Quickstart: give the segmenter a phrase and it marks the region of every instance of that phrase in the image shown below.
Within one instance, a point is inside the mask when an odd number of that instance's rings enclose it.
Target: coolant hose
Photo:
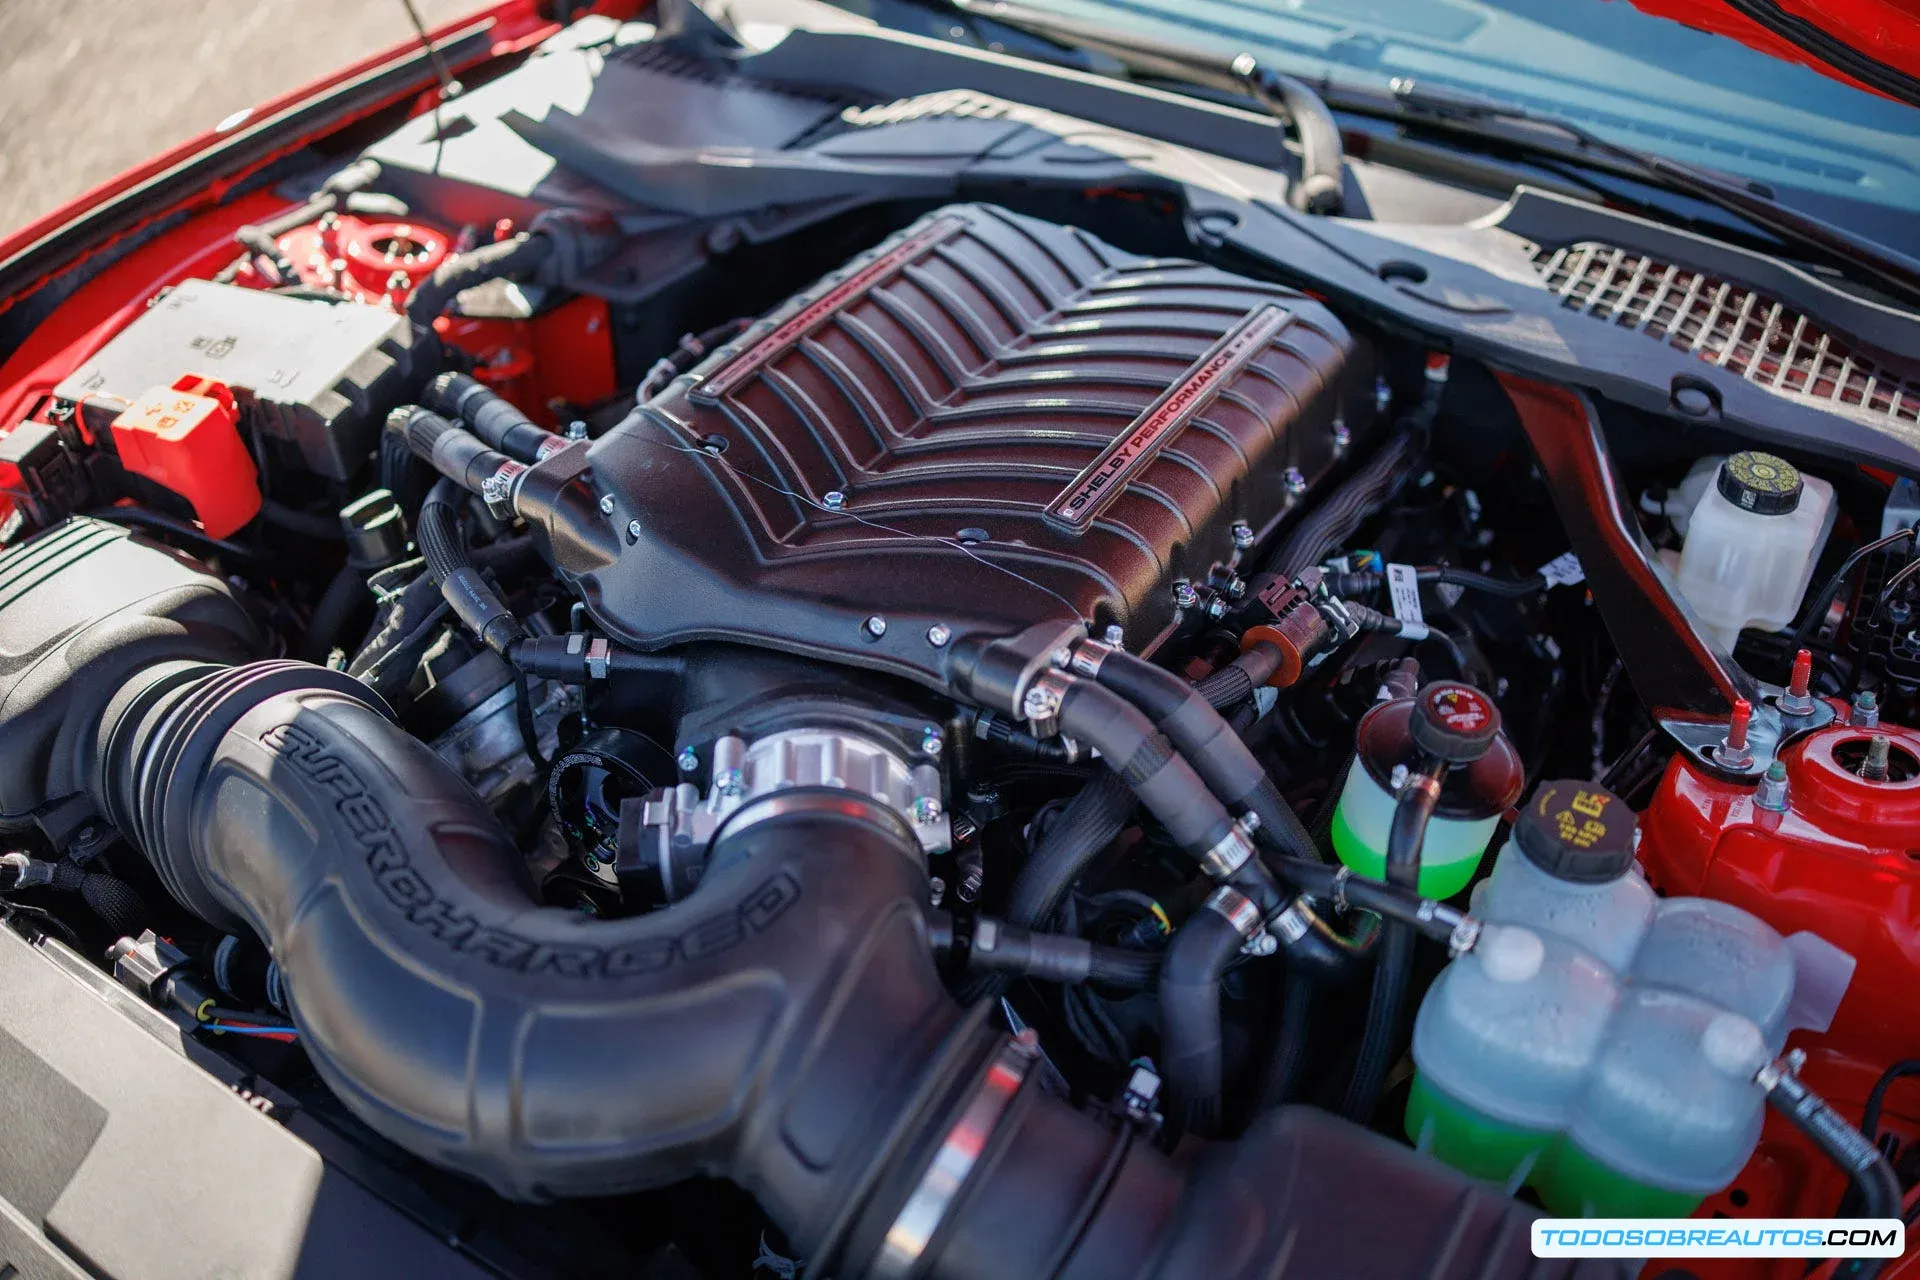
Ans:
[[[971,942],[966,952],[967,964],[972,971],[1064,984],[1099,983],[1132,992],[1153,987],[1163,959],[1160,953],[1097,944],[1077,936],[1043,933],[982,915],[975,920]],[[931,945],[936,952],[948,952],[955,943],[952,917],[945,912],[929,911],[928,924]]]
[[[1255,1110],[1256,1115],[1289,1102],[1298,1090],[1306,1062],[1306,1049],[1316,992],[1316,983],[1306,974],[1290,971],[1285,984],[1282,1004],[1276,1028],[1274,1045],[1263,1076]]]
[[[1231,69],[1270,113],[1291,122],[1302,151],[1300,179],[1287,194],[1290,207],[1313,214],[1338,215],[1344,208],[1343,148],[1337,121],[1322,97],[1304,82],[1261,65],[1249,54],[1238,55]]]
[[[452,481],[443,478],[429,493],[417,519],[417,539],[431,577],[454,614],[493,651],[506,658],[514,645],[528,636],[525,629],[484,578],[468,552],[459,526],[458,507],[466,497]]]
[[[1161,968],[1158,992],[1162,1047],[1159,1065],[1179,1120],[1187,1132],[1212,1137],[1219,1131],[1224,1084],[1220,985],[1227,968],[1260,921],[1256,908],[1233,889],[1222,887],[1175,932]]]
[[[1256,689],[1263,687],[1279,668],[1283,658],[1278,647],[1268,642],[1259,642],[1248,649],[1231,662],[1197,683],[1193,689],[1216,710],[1226,710],[1252,697]]]
[[[526,470],[525,465],[490,447],[471,431],[422,406],[406,405],[395,409],[386,420],[386,434],[404,440],[413,454],[430,465],[442,476],[451,480],[470,493],[482,495],[487,479],[502,475],[510,477]]]
[[[1011,923],[1034,928],[1044,922],[1095,856],[1117,839],[1130,820],[1137,803],[1132,789],[1109,769],[1101,766],[1047,827],[1014,881],[1007,916]]]
[[[523,463],[533,464],[566,441],[535,424],[515,406],[474,378],[464,373],[449,372],[438,375],[429,385],[424,398],[428,406],[462,421],[487,445]]]
[[[1767,1065],[1757,1077],[1771,1104],[1848,1175],[1858,1198],[1858,1217],[1865,1219],[1900,1219],[1903,1199],[1899,1180],[1880,1149],[1799,1079],[1794,1068],[1783,1060]],[[1884,1258],[1856,1258],[1841,1264],[1834,1274],[1837,1280],[1873,1280],[1883,1268]]]
[[[1528,1211],[1420,1156],[1319,1113],[1284,1109],[1237,1144],[1212,1147],[1188,1168],[1047,1092],[1034,1048],[995,1033],[947,997],[933,965],[923,910],[928,885],[915,835],[888,807],[852,791],[791,788],[743,805],[716,836],[707,874],[689,897],[648,915],[606,921],[536,904],[525,860],[484,802],[428,747],[393,724],[363,685],[342,673],[285,661],[233,667],[181,661],[150,665],[125,682],[80,737],[94,745],[86,791],[182,904],[226,933],[252,932],[270,945],[305,1052],[326,1086],[372,1129],[415,1155],[521,1200],[614,1195],[709,1175],[742,1185],[818,1273],[888,1280],[983,1280],[1014,1275],[1152,1280],[1256,1280],[1283,1254],[1305,1274],[1351,1274],[1368,1247],[1328,1205],[1393,1204],[1401,1255],[1460,1260],[1420,1272],[1436,1280],[1520,1276]]]
[[[1379,953],[1361,1046],[1343,1106],[1343,1113],[1360,1124],[1368,1122],[1376,1106],[1393,1056],[1411,974],[1415,932],[1407,922],[1389,916],[1383,925]],[[1403,785],[1391,825],[1386,853],[1385,882],[1411,893],[1417,890],[1422,844],[1444,780],[1444,767],[1436,763],[1430,771],[1413,774]]]
[[[551,235],[535,232],[523,233],[445,258],[428,278],[416,285],[407,305],[407,316],[414,325],[428,329],[460,292],[490,280],[534,271],[553,255],[555,246]]]
[[[323,664],[340,639],[347,625],[362,607],[372,602],[365,571],[349,563],[338,571],[313,608],[302,644],[302,655],[307,661]]]

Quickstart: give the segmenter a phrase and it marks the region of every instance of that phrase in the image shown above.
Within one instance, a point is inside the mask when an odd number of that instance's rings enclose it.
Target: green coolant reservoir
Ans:
[[[1444,681],[1430,684],[1413,697],[1378,704],[1360,721],[1354,757],[1332,821],[1331,835],[1338,857],[1357,874],[1384,881],[1387,845],[1397,801],[1396,790],[1411,770],[1433,757],[1447,760],[1452,766],[1422,845],[1418,890],[1423,896],[1442,900],[1461,892],[1471,880],[1505,809],[1517,800],[1525,778],[1517,753],[1501,731],[1499,714],[1490,697],[1466,684]]]

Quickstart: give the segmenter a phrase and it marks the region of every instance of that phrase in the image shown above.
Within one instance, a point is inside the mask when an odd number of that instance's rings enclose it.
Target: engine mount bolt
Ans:
[[[1756,788],[1755,797],[1756,807],[1775,812],[1785,812],[1788,808],[1788,777],[1784,762],[1776,760],[1770,764],[1765,775]]]
[[[822,500],[823,505],[830,510],[839,511],[845,507],[846,495],[843,491],[834,490],[824,494]]]
[[[930,724],[924,727],[921,748],[923,754],[930,756],[938,756],[942,751],[944,744],[943,734],[939,726]]]
[[[1174,602],[1177,608],[1183,610],[1195,607],[1199,601],[1199,593],[1192,583],[1184,579],[1179,579],[1173,585],[1173,594]]]
[[[1108,624],[1105,628],[1103,634],[1103,642],[1110,646],[1117,648],[1124,648],[1124,628],[1118,624]]]
[[[602,514],[609,515],[613,514],[616,506],[615,498],[610,494],[603,496],[599,501],[599,509]]]
[[[939,821],[944,812],[941,802],[936,797],[925,796],[915,799],[912,805],[912,815],[915,822],[921,825],[928,825]]]
[[[1854,727],[1873,728],[1879,726],[1880,712],[1876,694],[1870,690],[1862,690],[1854,699],[1848,722]]]
[[[953,633],[951,628],[943,623],[936,623],[929,627],[926,637],[929,644],[936,648],[943,648],[951,641]]]
[[[630,521],[627,527],[627,531],[629,538],[637,542],[641,538],[643,531],[643,525],[636,519]]]
[[[864,620],[862,627],[865,634],[873,639],[880,639],[886,634],[888,626],[887,620],[882,615],[871,615]]]
[[[1332,425],[1331,432],[1331,443],[1333,452],[1336,457],[1342,456],[1350,449],[1352,442],[1352,434],[1350,429],[1342,418],[1336,418]]]
[[[687,746],[677,755],[676,764],[682,773],[691,773],[696,771],[699,765],[699,757],[692,746]]]
[[[1296,467],[1288,466],[1282,473],[1283,484],[1286,492],[1290,499],[1297,499],[1307,491],[1308,483],[1303,473]]]
[[[1253,546],[1255,539],[1255,533],[1250,523],[1245,520],[1235,520],[1231,526],[1232,543],[1236,549],[1245,550]]]

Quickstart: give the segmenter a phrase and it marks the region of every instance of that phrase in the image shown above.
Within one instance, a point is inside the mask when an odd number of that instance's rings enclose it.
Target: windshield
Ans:
[[[1920,206],[1920,111],[1846,84],[1812,68],[1783,61],[1726,37],[1691,28],[1617,0],[1030,0],[1036,8],[1146,34],[1168,35],[1228,52],[1246,50],[1295,75],[1383,87],[1396,76],[1451,86],[1564,117],[1623,144],[1805,193],[1823,200],[1858,201],[1910,211]]]

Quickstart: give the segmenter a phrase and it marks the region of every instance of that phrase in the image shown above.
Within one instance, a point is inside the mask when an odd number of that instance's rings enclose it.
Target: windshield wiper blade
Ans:
[[[1307,83],[1264,66],[1249,51],[1226,55],[1176,41],[1134,39],[1105,27],[1003,0],[946,0],[956,11],[1109,56],[1133,71],[1167,80],[1251,97],[1278,122],[1293,125],[1302,153],[1302,177],[1287,192],[1290,206],[1314,214],[1338,214],[1344,206],[1344,159],[1338,126],[1322,97]]]
[[[1788,241],[1813,248],[1870,273],[1878,283],[1912,303],[1920,303],[1920,260],[1835,224],[1780,204],[1765,186],[1732,178],[1702,167],[1610,141],[1573,121],[1529,108],[1445,86],[1432,86],[1407,77],[1390,81],[1392,113],[1407,122],[1430,122],[1438,126],[1574,159],[1566,149],[1549,148],[1505,132],[1494,135],[1478,126],[1489,122],[1527,125],[1557,133],[1571,140],[1580,151],[1604,158],[1656,185],[1729,212]],[[1359,111],[1369,111],[1366,101],[1335,101]]]

